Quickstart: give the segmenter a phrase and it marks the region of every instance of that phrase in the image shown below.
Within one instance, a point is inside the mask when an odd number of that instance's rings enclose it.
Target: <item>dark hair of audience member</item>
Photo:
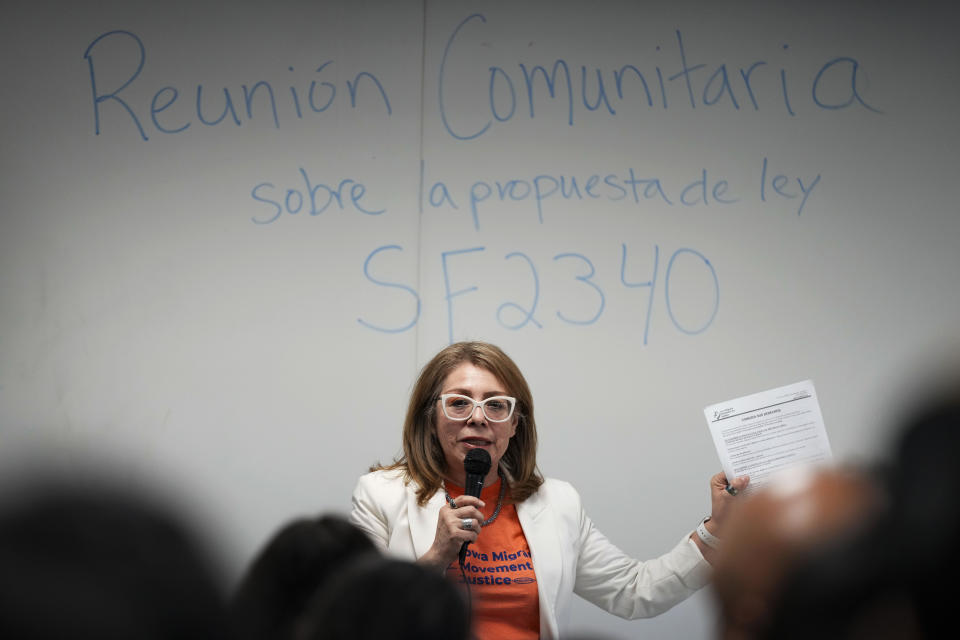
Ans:
[[[300,518],[286,524],[273,535],[255,557],[237,588],[230,603],[231,618],[237,635],[248,640],[282,639],[291,638],[297,621],[311,595],[329,578],[335,575],[345,563],[360,555],[377,554],[377,550],[368,537],[342,517],[335,515],[325,515],[315,518]]]
[[[933,637],[952,626],[956,612],[954,581],[960,568],[957,551],[960,546],[960,383],[951,392],[921,406],[905,431],[896,452],[894,477],[892,481],[894,553],[899,556],[909,589],[914,595],[919,626],[926,637]]]
[[[33,486],[4,501],[0,510],[0,637],[34,640],[70,638],[94,638],[105,640],[137,638],[143,640],[180,639],[217,640],[229,637],[223,597],[212,564],[187,524],[167,506],[140,495],[80,483],[74,486],[48,484]]]
[[[469,636],[469,612],[465,598],[457,585],[439,573],[408,561],[383,557],[371,558],[367,557],[353,563],[319,591],[309,605],[296,640],[433,640],[466,640]]]

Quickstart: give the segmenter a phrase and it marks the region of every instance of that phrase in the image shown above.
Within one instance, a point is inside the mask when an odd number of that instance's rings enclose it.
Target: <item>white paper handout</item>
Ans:
[[[703,410],[724,470],[728,479],[746,475],[750,476],[749,490],[754,490],[766,484],[775,473],[802,464],[816,464],[831,461],[832,454],[812,381],[808,380],[783,387],[708,406]]]

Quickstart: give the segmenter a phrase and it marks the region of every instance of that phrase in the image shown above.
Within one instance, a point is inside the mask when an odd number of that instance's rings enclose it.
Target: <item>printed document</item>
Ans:
[[[748,490],[758,489],[769,481],[774,474],[787,468],[802,464],[818,464],[831,461],[832,454],[812,381],[808,380],[779,388],[708,406],[703,410],[724,470],[728,480],[745,475],[751,476]]]

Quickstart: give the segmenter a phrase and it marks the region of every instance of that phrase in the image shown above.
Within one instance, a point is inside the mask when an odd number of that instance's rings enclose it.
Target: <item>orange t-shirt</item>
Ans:
[[[529,548],[518,518],[515,506],[504,504],[496,520],[481,530],[477,540],[468,547],[464,567],[472,602],[472,635],[481,640],[493,639],[522,640],[539,638],[539,604],[536,578]],[[495,510],[500,487],[499,481],[483,489],[480,497],[486,505],[483,510],[485,519],[490,517]],[[459,583],[463,582],[459,561],[455,560],[447,569],[447,576]],[[448,492],[455,498],[463,494],[463,488],[449,485]]]

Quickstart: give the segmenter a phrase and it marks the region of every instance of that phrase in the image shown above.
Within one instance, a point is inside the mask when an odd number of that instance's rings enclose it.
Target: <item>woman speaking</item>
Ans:
[[[476,638],[558,638],[565,635],[574,593],[616,615],[629,619],[657,615],[691,595],[709,580],[711,558],[722,534],[724,515],[734,494],[748,483],[747,477],[728,482],[721,472],[711,478],[711,514],[666,554],[644,562],[628,556],[599,532],[584,512],[578,493],[569,483],[541,477],[536,460],[537,436],[533,402],[528,385],[515,363],[498,347],[482,342],[463,342],[444,348],[423,368],[413,390],[403,426],[403,455],[391,465],[379,466],[360,478],[354,493],[350,519],[387,552],[444,570],[451,580],[465,581],[471,595],[473,632]],[[490,466],[478,498],[464,489],[467,479],[464,462],[469,452],[480,449],[489,454]]]

